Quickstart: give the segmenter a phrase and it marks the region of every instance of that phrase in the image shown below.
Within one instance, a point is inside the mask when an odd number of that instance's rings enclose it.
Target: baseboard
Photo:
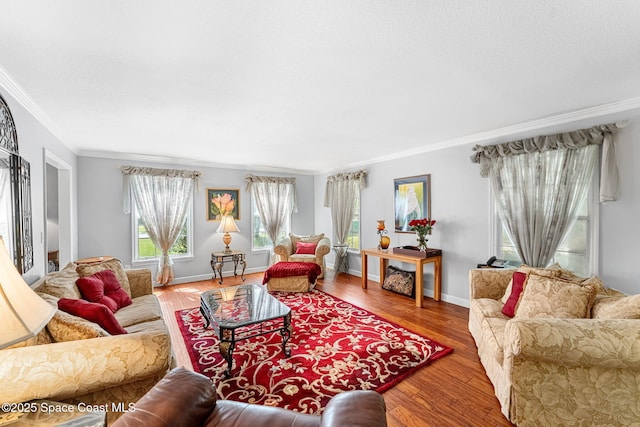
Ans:
[[[176,278],[169,284],[172,285],[202,281],[207,280],[211,280],[213,277],[213,273],[209,273],[205,274],[191,276],[179,277]],[[245,270],[245,275],[249,274],[256,273],[264,272],[268,267],[256,267],[254,268],[249,268]],[[233,270],[229,271],[223,271],[222,274],[223,278],[230,277],[234,276]],[[154,281],[154,287],[159,287],[164,285],[159,284]]]
[[[469,300],[449,295],[441,292],[441,301],[468,308],[471,306]],[[423,295],[432,299],[434,295],[434,289],[424,289]],[[373,274],[368,274],[368,280],[373,281],[380,283],[380,276]],[[362,277],[361,271],[349,269],[349,274],[358,277]],[[333,265],[331,265],[331,269],[333,270]],[[329,267],[329,265],[326,266]]]

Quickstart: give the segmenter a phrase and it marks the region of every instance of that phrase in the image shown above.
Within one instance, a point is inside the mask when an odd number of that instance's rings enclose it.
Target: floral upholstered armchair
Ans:
[[[289,237],[278,242],[274,248],[274,253],[280,257],[280,261],[287,262],[313,262],[321,266],[322,272],[319,278],[324,278],[326,266],[324,256],[329,253],[331,248],[330,239],[321,234],[315,235],[302,235],[290,234]]]

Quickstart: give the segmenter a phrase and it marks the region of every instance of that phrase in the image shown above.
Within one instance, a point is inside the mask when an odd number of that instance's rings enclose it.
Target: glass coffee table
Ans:
[[[205,321],[205,328],[211,325],[220,340],[220,352],[227,363],[227,368],[224,373],[226,377],[230,376],[233,363],[233,352],[238,341],[278,331],[282,337],[282,349],[286,357],[290,356],[291,352],[287,347],[287,343],[291,336],[292,331],[291,320],[291,309],[269,293],[265,286],[252,284],[214,289],[201,293],[201,300],[200,311]]]

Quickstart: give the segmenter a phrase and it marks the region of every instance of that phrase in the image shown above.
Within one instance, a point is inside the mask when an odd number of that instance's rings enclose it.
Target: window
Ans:
[[[354,200],[354,213],[352,219],[351,226],[345,242],[349,245],[349,249],[359,250],[360,248],[360,192],[358,191]]]
[[[268,250],[273,248],[274,244],[271,240],[261,219],[257,209],[257,204],[252,196],[252,250]],[[289,236],[291,219],[290,215],[285,216],[285,223],[277,239],[278,241]]]
[[[551,264],[556,263],[580,276],[585,277],[596,273],[597,261],[596,246],[598,227],[597,221],[598,197],[597,191],[598,186],[595,182],[591,186],[590,191],[582,202],[577,212],[576,219],[551,260]],[[514,245],[496,214],[497,227],[498,233],[497,240],[498,244],[497,257],[504,259],[521,262]]]
[[[162,255],[162,251],[157,248],[151,240],[144,225],[140,217],[136,204],[134,202],[132,207],[133,231],[134,261],[144,261],[157,260]],[[188,214],[179,235],[169,253],[175,258],[186,257],[192,256],[193,252],[193,246],[192,241],[193,231],[192,210],[193,200],[190,201]]]

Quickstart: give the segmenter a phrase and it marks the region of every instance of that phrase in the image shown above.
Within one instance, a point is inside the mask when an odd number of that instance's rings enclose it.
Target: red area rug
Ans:
[[[219,352],[218,340],[211,327],[204,329],[204,321],[198,308],[176,311],[176,317],[195,371],[214,379],[219,398],[287,408],[303,413],[320,413],[332,396],[344,391],[358,389],[370,389],[383,392],[431,362],[450,353],[452,349],[385,320],[365,310],[318,290],[305,293],[273,293],[276,297],[292,309],[293,334],[288,343],[292,355],[288,358],[283,354],[280,333],[274,333],[237,342],[233,357],[232,378],[224,379],[226,364]]]

